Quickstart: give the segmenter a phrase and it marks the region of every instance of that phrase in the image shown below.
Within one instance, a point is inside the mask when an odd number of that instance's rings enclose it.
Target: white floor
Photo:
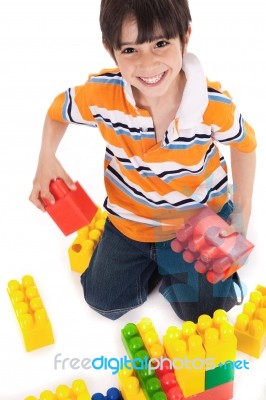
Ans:
[[[40,392],[46,389],[54,390],[58,384],[69,384],[77,377],[85,378],[91,394],[118,385],[117,377],[109,370],[73,370],[67,367],[63,370],[54,368],[54,357],[60,352],[64,358],[122,357],[125,353],[120,337],[120,330],[128,322],[137,322],[143,317],[151,317],[161,337],[169,325],[181,323],[159,293],[153,293],[144,305],[114,322],[108,321],[88,308],[83,299],[78,275],[70,271],[67,250],[74,237],[64,237],[46,214],[42,214],[29,203],[28,198],[35,170],[44,114],[53,97],[68,86],[85,82],[88,73],[112,64],[100,46],[100,34],[97,23],[99,0],[79,0],[67,3],[56,0],[24,1],[10,0],[1,2],[0,8],[1,66],[0,85],[1,89],[0,150],[1,185],[0,190],[0,244],[1,256],[0,279],[0,353],[1,357],[0,400],[21,400],[31,394],[38,396]],[[244,116],[256,129],[258,140],[258,165],[253,209],[248,238],[256,245],[248,264],[241,271],[241,278],[249,293],[258,283],[266,285],[265,261],[265,209],[264,205],[266,161],[264,147],[265,143],[265,91],[266,87],[264,50],[266,42],[264,17],[265,13],[265,0],[218,0],[190,0],[193,19],[193,33],[190,50],[201,58],[209,78],[222,81],[223,85],[230,91]],[[56,341],[54,345],[29,353],[24,350],[19,330],[6,291],[7,282],[11,279],[19,279],[26,274],[32,274],[37,284],[53,326]],[[71,127],[57,155],[72,177],[79,180],[98,205],[103,204],[104,192],[102,179],[104,144],[97,130],[75,127]],[[239,352],[238,358],[250,360],[250,370],[236,371],[234,400],[266,400],[266,351],[258,361]],[[229,312],[229,319],[233,322],[240,311],[239,307]]]

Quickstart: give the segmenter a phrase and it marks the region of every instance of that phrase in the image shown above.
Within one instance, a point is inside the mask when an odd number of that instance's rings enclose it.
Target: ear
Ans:
[[[187,49],[190,38],[190,37],[192,30],[191,25],[189,25],[187,32],[185,36],[184,47],[184,54],[187,53]]]

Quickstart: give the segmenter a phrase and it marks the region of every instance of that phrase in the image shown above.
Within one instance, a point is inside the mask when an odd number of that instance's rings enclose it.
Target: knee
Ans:
[[[101,315],[111,320],[116,320],[126,313],[130,309],[121,308],[117,307],[117,306],[110,296],[107,291],[97,289],[94,284],[90,284],[91,280],[87,280],[83,277],[81,277],[81,283],[83,288],[84,296],[85,300],[90,307],[95,311]]]
[[[99,314],[108,319],[113,321],[119,319],[122,315],[126,313],[128,311],[120,310],[111,310],[113,309],[107,310],[101,309],[96,307],[92,305],[86,300],[90,308],[91,308]]]

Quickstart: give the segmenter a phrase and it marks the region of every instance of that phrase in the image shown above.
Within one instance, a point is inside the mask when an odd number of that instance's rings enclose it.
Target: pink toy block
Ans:
[[[80,184],[76,181],[76,190],[70,190],[61,178],[51,181],[50,190],[55,199],[55,203],[52,204],[43,198],[42,200],[46,210],[51,217],[61,230],[66,236],[73,233],[89,224],[96,213],[98,209],[97,207],[84,190]]]
[[[226,279],[230,276],[244,264],[254,246],[240,234],[236,232],[225,238],[220,236],[221,231],[228,228],[229,225],[213,211],[208,207],[204,207],[201,211],[188,220],[184,226],[176,232],[176,237],[171,244],[172,250],[176,252],[181,252],[185,261],[190,263],[195,261],[194,266],[198,273],[205,273],[208,281],[213,284]]]

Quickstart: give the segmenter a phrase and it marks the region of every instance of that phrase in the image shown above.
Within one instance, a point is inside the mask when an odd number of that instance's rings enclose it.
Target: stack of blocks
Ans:
[[[217,310],[212,318],[206,315],[199,316],[197,325],[190,321],[184,322],[181,329],[174,326],[168,328],[164,336],[162,345],[150,319],[145,318],[137,325],[129,323],[122,330],[122,340],[136,370],[123,368],[119,373],[119,383],[124,400],[141,400],[145,399],[152,400],[214,400],[228,400],[233,398],[233,390],[234,370],[231,365],[236,359],[236,339],[233,326],[228,323],[226,311]],[[213,369],[208,369],[208,359],[211,359]],[[226,366],[230,360],[229,367]]]
[[[59,385],[54,394],[52,391],[48,390],[43,391],[40,395],[38,399],[37,397],[31,395],[26,397],[24,400],[61,400],[65,399],[66,400],[91,400],[91,397],[87,388],[86,384],[83,380],[79,379],[74,381],[70,387],[66,385]]]
[[[77,231],[77,236],[69,248],[68,252],[69,256],[71,270],[79,273],[83,273],[88,266],[90,260],[92,256],[93,252],[99,241],[102,235],[107,215],[107,213],[98,208],[97,212],[91,222],[86,226]]]
[[[156,376],[155,371],[149,371],[147,366],[145,364],[149,357],[148,351],[146,349],[137,326],[132,323],[128,323],[122,330],[122,340],[129,356],[131,360],[135,360],[136,368],[136,376],[140,383],[143,392],[146,399],[151,400],[168,400],[162,388],[160,381]],[[126,399],[132,399],[127,396],[126,387],[121,387],[122,394],[126,395]],[[139,392],[140,396],[142,396],[142,392]],[[119,382],[123,384],[122,380]]]
[[[266,346],[266,288],[260,285],[257,286],[255,291],[251,292],[249,299],[249,302],[245,303],[243,307],[243,312],[237,316],[237,319],[235,325],[235,334],[237,338],[237,349],[245,353],[255,357],[259,358]]]
[[[25,345],[27,351],[31,351],[54,343],[54,339],[51,324],[32,276],[27,275],[23,277],[21,282],[14,280],[9,281],[7,290],[16,315],[23,337]]]

